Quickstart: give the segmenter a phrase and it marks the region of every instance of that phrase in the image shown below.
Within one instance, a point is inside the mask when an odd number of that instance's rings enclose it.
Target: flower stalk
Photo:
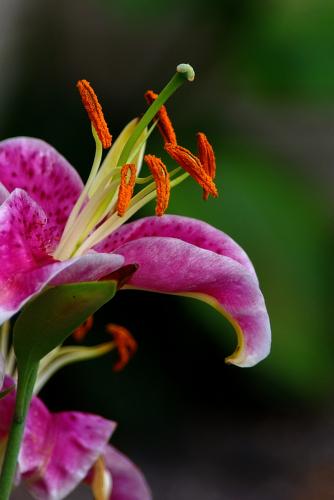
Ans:
[[[23,435],[26,417],[29,408],[38,371],[38,363],[32,366],[27,370],[19,371],[17,389],[15,409],[3,463],[0,479],[0,494],[2,500],[7,500],[9,499],[13,484],[18,460],[18,456]]]

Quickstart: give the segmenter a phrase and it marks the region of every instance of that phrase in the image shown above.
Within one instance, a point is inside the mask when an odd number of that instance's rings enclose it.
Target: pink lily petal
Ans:
[[[119,269],[124,264],[124,258],[120,255],[116,254],[100,253],[92,252],[77,258],[72,259],[62,263],[67,265],[61,269],[60,263],[57,263],[58,267],[57,273],[54,276],[49,282],[50,285],[60,285],[66,283],[76,283],[86,281],[97,281]]]
[[[26,481],[27,488],[35,498],[43,500],[60,500],[68,495],[83,480],[98,458],[103,453],[110,438],[116,427],[114,422],[95,415],[76,412],[51,413],[38,397],[33,397],[28,413],[23,440],[19,457],[19,473],[22,479]],[[6,397],[0,399],[0,440],[8,436],[15,405],[15,391],[11,391]],[[7,375],[2,389],[10,387],[15,382]]]
[[[11,317],[34,295],[41,291],[48,284],[60,284],[64,283],[99,279],[119,268],[123,264],[124,258],[116,254],[98,254],[93,252],[81,257],[61,262],[57,261],[49,256],[50,249],[54,246],[54,236],[48,225],[46,216],[42,209],[33,201],[25,191],[16,189],[0,207],[0,273],[0,323]]]
[[[194,245],[200,248],[212,251],[220,255],[227,256],[243,265],[246,269],[256,277],[254,268],[249,258],[244,250],[230,237],[225,233],[202,221],[181,216],[171,215],[165,215],[162,217],[146,217],[122,226],[97,246],[96,249],[101,252],[111,252],[128,242],[139,238],[155,236],[176,238]]]
[[[107,420],[95,415],[74,412],[50,413],[41,400],[35,396],[32,401],[29,411],[23,442],[19,458],[19,469],[29,491],[35,498],[43,500],[60,500],[66,497],[85,477],[98,458],[103,452],[108,441],[116,426],[114,422]]]
[[[48,218],[50,229],[56,238],[60,237],[70,212],[83,188],[83,184],[77,172],[55,149],[43,141],[32,138],[23,137],[10,139],[0,142],[0,181],[8,191],[12,192],[15,188],[20,188],[26,191],[44,210]]]
[[[107,468],[111,474],[112,480],[112,492],[109,500],[151,500],[152,496],[148,485],[142,473],[133,462],[132,462],[124,455],[113,447],[108,445],[104,452],[105,463]]]
[[[226,235],[201,222],[181,217],[169,216],[166,221],[162,218],[149,218],[125,226],[111,236],[102,247],[105,250],[117,249],[117,253],[124,256],[126,264],[135,263],[139,264],[139,268],[129,281],[127,286],[153,291],[191,296],[206,301],[226,316],[235,328],[238,338],[238,346],[234,354],[227,358],[227,362],[246,367],[252,366],[267,356],[269,352],[271,335],[268,315],[253,267],[243,250]]]

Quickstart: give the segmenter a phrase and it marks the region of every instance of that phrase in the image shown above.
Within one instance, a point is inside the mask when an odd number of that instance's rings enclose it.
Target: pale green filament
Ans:
[[[57,348],[42,360],[38,374],[37,381],[34,388],[34,394],[38,394],[39,392],[50,378],[60,369],[69,364],[80,361],[92,359],[103,355],[111,351],[117,347],[115,342],[111,341],[93,347],[77,346],[66,346]]]
[[[85,188],[85,199],[87,196],[89,187],[90,189],[91,198],[81,212],[79,211],[82,207],[83,202],[79,201],[84,196],[81,195],[70,217],[71,223],[68,222],[60,243],[54,253],[54,257],[60,260],[64,260],[71,257],[75,250],[94,228],[98,224],[102,221],[115,206],[117,201],[120,173],[121,169],[116,166],[120,151],[128,134],[129,130],[133,129],[134,123],[138,120],[133,120],[123,131],[118,139],[117,139],[99,170],[94,167],[94,172],[90,174],[88,182]],[[152,131],[145,129],[136,144],[135,150],[132,154],[133,161],[139,168],[142,162],[147,138]]]
[[[142,185],[140,184],[146,184],[151,181],[153,180],[153,176],[151,175],[148,176],[143,178],[137,177],[136,180],[136,184]]]
[[[128,161],[128,163],[134,163],[141,166],[144,155],[144,151],[143,147],[154,130],[158,122],[154,122],[147,132],[147,128],[145,128],[146,133],[141,135],[141,138],[144,134],[144,138],[142,141],[138,141],[138,146],[134,148],[134,149],[130,155]],[[134,161],[137,155],[141,156],[141,161],[139,162]],[[137,167],[137,175],[139,172],[140,170],[141,169]]]
[[[153,182],[140,191],[138,194],[133,197],[127,210],[124,216],[120,217],[115,213],[111,216],[89,236],[73,255],[78,256],[82,255],[91,248],[96,245],[124,223],[131,217],[141,208],[156,197],[156,184]],[[177,185],[187,178],[190,174],[184,173],[169,183],[171,188]]]
[[[9,321],[5,321],[1,327],[0,336],[0,351],[4,358],[6,358],[8,351],[9,339],[10,325]]]
[[[89,177],[85,186],[70,215],[64,230],[63,237],[65,236],[68,229],[72,224],[76,218],[80,211],[91,186],[94,180],[100,166],[102,157],[102,150],[103,152],[102,144],[92,124],[92,131],[96,146],[96,150],[92,167]]]
[[[102,188],[105,184],[109,182],[117,166],[120,155],[125,143],[133,132],[138,121],[137,117],[129,123],[123,130],[108,153],[97,174],[93,184],[92,184],[88,193],[90,197],[97,191]],[[152,131],[147,132],[146,127],[138,140],[131,155],[131,162],[136,164],[138,172],[140,170],[144,154],[146,141]]]
[[[7,374],[12,375],[14,375],[15,371],[16,363],[16,359],[13,346],[11,346],[11,347],[8,354],[6,358],[6,364],[5,369]]]
[[[66,236],[63,241],[62,254],[58,248],[56,254],[54,254],[56,258],[69,258],[78,244],[86,238],[93,229],[108,213],[112,208],[115,203],[115,197],[119,184],[119,171],[117,177],[113,182],[102,191],[96,192],[92,198],[79,215]]]

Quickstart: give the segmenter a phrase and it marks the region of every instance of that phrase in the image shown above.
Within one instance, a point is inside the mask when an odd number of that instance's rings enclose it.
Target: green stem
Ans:
[[[19,370],[15,409],[3,464],[0,480],[0,496],[1,500],[8,500],[11,492],[16,470],[19,452],[24,430],[26,416],[29,407],[33,392],[34,385],[36,380],[38,368],[38,364],[28,371],[24,370]]]
[[[131,136],[129,138],[123,149],[117,165],[123,165],[127,162],[133,148],[146,126],[150,123],[161,107],[168,99],[185,81],[189,80],[189,72],[180,72],[178,71],[160,93],[157,98],[147,110],[140,120]],[[190,65],[189,68],[193,71]]]

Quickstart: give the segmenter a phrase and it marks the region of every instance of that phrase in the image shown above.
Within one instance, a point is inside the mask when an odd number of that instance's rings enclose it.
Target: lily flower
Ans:
[[[74,168],[53,147],[38,139],[22,137],[0,141],[0,286],[0,324],[18,312],[23,305],[47,286],[73,282],[99,280],[129,265],[137,265],[137,270],[121,287],[189,296],[207,302],[225,316],[234,326],[238,341],[236,352],[227,358],[228,362],[242,367],[252,366],[268,355],[270,348],[270,325],[264,301],[252,263],[242,248],[226,234],[201,221],[175,215],[163,215],[167,208],[171,189],[190,175],[203,188],[203,197],[216,196],[218,192],[214,183],[215,161],[212,147],[204,134],[198,136],[198,157],[178,144],[163,103],[185,79],[192,80],[194,75],[190,65],[179,65],[175,76],[159,95],[150,95],[151,105],[139,122],[136,118],[126,126],[102,162],[102,148],[110,146],[112,140],[103,117],[102,109],[92,88],[86,80],[81,80],[78,85],[82,100],[89,116],[96,145],[96,152],[91,172],[85,187]],[[144,158],[151,175],[139,178],[146,141],[157,124],[163,135],[166,151],[179,166],[170,171],[160,159],[150,154]],[[156,198],[156,215],[125,224],[141,207]],[[153,119],[153,124],[148,131],[147,127]]]
[[[116,427],[116,423],[96,415],[77,412],[69,412],[51,413],[39,397],[34,396],[28,412],[25,430],[19,456],[16,480],[17,485],[22,482],[31,495],[38,500],[62,500],[82,482],[89,484],[96,500],[151,500],[151,494],[143,474],[130,460],[112,446],[108,442]],[[15,391],[11,391],[0,402],[0,464],[9,431],[15,404]],[[2,389],[10,388],[15,382],[7,375]]]

